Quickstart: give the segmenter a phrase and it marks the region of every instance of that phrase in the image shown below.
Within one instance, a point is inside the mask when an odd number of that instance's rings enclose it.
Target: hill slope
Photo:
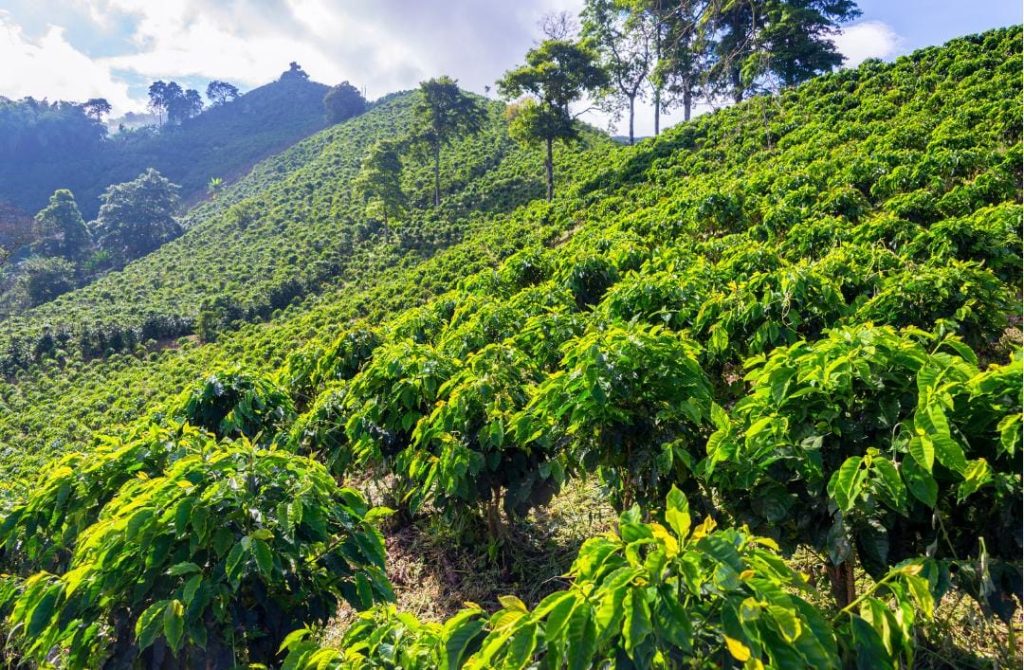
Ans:
[[[363,205],[353,199],[349,184],[367,147],[377,139],[402,135],[410,122],[412,94],[391,96],[364,115],[323,131],[255,167],[250,174],[190,214],[188,233],[153,253],[93,283],[7,321],[0,337],[0,369],[11,372],[55,348],[88,358],[131,348],[147,340],[165,340],[193,333],[200,310],[206,305],[220,326],[263,318],[330,280],[355,271],[381,253],[431,253],[433,249],[455,242],[474,218],[499,213],[537,196],[536,176],[525,171],[524,162],[534,153],[520,148],[506,136],[500,106],[491,105],[491,119],[482,134],[463,141],[444,154],[445,200],[437,212],[424,207],[429,174],[422,164],[411,161],[404,176],[414,207],[411,218],[395,231],[398,239],[384,240],[378,225],[366,219]]]
[[[44,207],[55,189],[71,189],[86,220],[94,218],[100,205],[99,197],[109,185],[133,179],[151,166],[182,187],[181,196],[187,204],[205,196],[209,180],[216,177],[228,182],[238,177],[256,162],[323,128],[325,124],[322,99],[328,89],[325,85],[291,76],[259,87],[222,106],[213,107],[177,126],[169,126],[157,133],[146,130],[129,132],[55,154],[53,150],[28,152],[0,161],[0,200],[31,214]]]
[[[618,585],[628,584],[635,628],[607,627],[599,644],[579,646],[598,661],[657,652],[779,661],[797,653],[800,665],[836,667],[868,648],[892,668],[907,661],[902,646],[925,643],[896,624],[888,599],[901,601],[900,618],[914,611],[913,593],[924,621],[944,587],[950,560],[963,560],[958,586],[969,593],[977,559],[996,567],[973,586],[1019,595],[1021,464],[1021,28],[966,38],[886,64],[875,62],[707,116],[632,147],[599,146],[572,154],[557,202],[489,209],[474,218],[455,244],[395,267],[367,264],[368,272],[259,324],[225,334],[218,343],[136,358],[120,356],[87,364],[46,359],[3,387],[5,460],[17,470],[38,453],[91,448],[87,436],[162,409],[175,413],[173,397],[189,377],[237,366],[250,376],[270,372],[297,411],[259,437],[325,463],[334,475],[387,494],[406,514],[447,515],[493,540],[503,518],[528,527],[521,510],[546,503],[564,479],[596,474],[608,499],[622,509],[637,501],[665,524],[642,524],[639,512],[623,515],[621,538],[598,538],[585,546],[575,579],[602,583],[600,568],[628,544]],[[818,621],[761,576],[789,574],[767,548],[747,565],[734,552],[774,546],[811,548],[825,560],[840,594]],[[473,629],[489,636],[486,650],[526,660],[557,652],[553,638],[536,636],[543,612],[523,616],[550,584],[525,602],[502,600],[505,613]],[[882,584],[907,582],[855,611],[850,607],[854,564]],[[687,631],[651,635],[692,613],[708,619],[707,639],[680,641]],[[690,525],[692,514],[751,528],[772,539],[749,541],[744,533]],[[582,637],[609,621],[587,603],[571,610]],[[671,493],[672,516],[655,511],[675,485],[687,493],[690,509]],[[651,584],[678,568],[668,598]],[[676,586],[694,589],[679,613]],[[538,583],[565,570],[554,560]],[[885,647],[874,626],[898,641]],[[809,644],[778,644],[780,634]],[[444,644],[424,630],[424,644]],[[761,609],[765,597],[783,610]],[[793,574],[784,589],[805,583]],[[624,601],[608,594],[612,611]]]

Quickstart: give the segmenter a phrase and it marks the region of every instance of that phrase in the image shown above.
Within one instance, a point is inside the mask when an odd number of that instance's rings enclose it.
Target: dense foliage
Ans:
[[[565,156],[563,196],[553,203],[512,204],[543,193],[536,168],[522,194],[503,191],[538,155],[515,150],[495,108],[489,128],[462,146],[496,148],[505,161],[458,174],[459,189],[441,207],[472,214],[450,219],[424,214],[434,186],[429,170],[405,174],[418,197],[404,235],[448,228],[454,238],[413,255],[402,232],[365,249],[380,253],[345,284],[277,314],[269,323],[224,331],[215,343],[86,363],[65,352],[39,358],[2,389],[1,436],[11,444],[10,473],[1,550],[18,575],[1,586],[8,619],[42,635],[25,653],[41,658],[55,641],[88,659],[97,635],[125,629],[126,649],[159,627],[170,651],[199,640],[177,622],[192,567],[175,568],[194,549],[218,567],[225,555],[177,530],[176,503],[252,467],[289,482],[251,494],[273,537],[256,537],[239,492],[219,509],[254,580],[235,583],[214,567],[224,613],[266,588],[255,610],[269,619],[316,624],[328,614],[326,593],[339,592],[360,608],[388,597],[386,582],[355,588],[322,582],[322,572],[301,573],[311,601],[281,603],[279,564],[254,542],[281,542],[280,556],[309,556],[324,534],[298,541],[284,533],[280,504],[308,477],[324,515],[337,510],[335,476],[387,495],[404,514],[448,514],[481,521],[460,526],[497,547],[530,507],[545,505],[567,478],[596,474],[622,513],[618,533],[593,538],[580,549],[569,586],[530,606],[510,595],[495,614],[472,606],[442,624],[424,623],[388,607],[358,615],[336,650],[271,626],[294,668],[704,666],[907,667],[923,643],[918,631],[950,588],[969,594],[991,612],[1009,619],[1021,594],[1021,139],[1021,28],[965,38],[885,64],[874,62],[700,118],[632,148],[597,143]],[[102,427],[134,445],[148,414],[204,371],[230,363],[240,366],[230,397],[208,381],[191,394],[190,409],[155,414],[173,432],[174,417],[275,444],[273,452],[196,435],[202,450],[149,466],[149,456],[113,449],[142,476],[98,472],[95,486],[72,465],[37,481],[27,451],[82,450],[68,460],[91,458],[82,436]],[[95,554],[113,546],[140,575],[149,551],[115,526],[138,513],[126,494],[143,510],[169,500],[139,527],[170,544],[163,575],[136,594],[99,586],[107,568]],[[327,140],[375,119],[372,112],[301,145],[266,167],[311,160],[279,181],[258,169],[245,183],[270,198],[306,189],[319,204],[314,168],[344,144]],[[785,561],[800,547],[821,554],[832,590],[831,603]],[[247,209],[239,191],[196,213],[217,225]],[[137,629],[111,618],[117,601],[151,614]],[[379,576],[379,561],[363,553],[355,572],[330,572],[355,581]],[[44,517],[54,497],[81,500],[82,512]],[[268,640],[247,639],[243,658],[270,661]],[[353,170],[371,140],[353,134],[347,166]],[[199,229],[165,248],[201,249]],[[408,111],[408,96],[386,103]],[[85,615],[96,628],[71,625]]]
[[[28,99],[14,102],[0,97],[0,136],[6,139],[0,150],[0,202],[7,202],[29,213],[40,210],[58,187],[73,190],[85,219],[92,219],[98,211],[100,194],[111,184],[127,181],[151,166],[182,186],[184,201],[192,203],[204,196],[208,181],[214,177],[235,179],[254,163],[323,128],[323,99],[328,87],[307,80],[283,79],[232,98],[227,88],[219,103],[190,118],[186,112],[178,124],[157,131],[151,129],[129,130],[106,137],[106,126],[83,105],[61,101],[52,103]]]

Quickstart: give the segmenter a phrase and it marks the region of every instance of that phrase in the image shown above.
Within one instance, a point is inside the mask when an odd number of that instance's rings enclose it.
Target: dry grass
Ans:
[[[398,608],[430,621],[442,621],[457,612],[466,602],[474,602],[489,610],[497,609],[499,595],[515,594],[530,606],[568,583],[562,576],[568,571],[581,543],[587,538],[614,528],[616,515],[594,480],[572,482],[546,507],[534,511],[525,523],[510,530],[510,535],[500,548],[487,546],[482,527],[451,528],[432,517],[386,533],[388,575],[394,585]],[[940,601],[933,621],[921,627],[915,667],[921,670],[969,669],[1002,670],[1022,668],[1022,611],[1018,608],[1013,633],[1007,624],[983,614],[977,603],[963,592],[953,590]],[[824,611],[835,611],[824,570],[823,558],[808,550],[799,550],[790,560],[791,566],[807,575],[811,590],[800,595]],[[344,606],[325,632],[325,644],[337,643],[354,612]],[[871,577],[858,571],[857,588],[859,594],[872,586]],[[476,535],[476,541],[458,540],[467,533]]]

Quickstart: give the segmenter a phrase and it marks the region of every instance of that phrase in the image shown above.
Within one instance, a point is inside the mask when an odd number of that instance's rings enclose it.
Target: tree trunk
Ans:
[[[545,164],[546,172],[547,192],[546,196],[548,202],[552,201],[554,193],[553,174],[553,139],[549,138],[546,141],[546,160]]]
[[[440,168],[439,164],[440,158],[440,145],[438,144],[434,146],[434,205],[436,209],[440,204]]]
[[[629,144],[632,145],[634,144],[634,127],[635,105],[635,98],[631,97],[629,100]]]
[[[856,587],[854,579],[854,567],[853,560],[849,558],[837,566],[827,563],[826,572],[829,579],[832,593],[839,608],[844,608],[856,599]]]
[[[689,85],[685,86],[683,99],[684,117],[684,121],[689,121],[691,118],[692,94]]]
[[[656,138],[659,134],[660,130],[661,91],[660,87],[654,89],[654,134]]]
[[[737,103],[741,102],[743,98],[744,92],[742,84],[741,73],[739,68],[733,68],[731,72],[731,81],[733,88],[733,94],[734,102]]]

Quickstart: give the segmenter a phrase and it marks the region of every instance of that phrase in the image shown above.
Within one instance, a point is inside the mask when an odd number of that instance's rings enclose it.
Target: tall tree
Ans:
[[[183,91],[179,88],[180,94],[169,99],[167,108],[168,116],[168,121],[179,124],[188,119],[198,115],[203,110],[203,102],[200,93],[194,89],[188,89]],[[171,82],[172,86],[177,86],[175,82]]]
[[[759,81],[777,79],[781,85],[790,86],[840,65],[843,59],[830,38],[835,35],[841,24],[861,15],[853,0],[715,0],[718,5],[713,17],[713,29],[716,34],[715,63],[711,79],[719,90],[729,92],[735,102],[741,101],[749,91],[756,90]]]
[[[21,300],[26,307],[33,307],[49,301],[68,291],[72,290],[75,286],[75,266],[67,260],[58,257],[50,258],[33,257],[20,264],[18,268],[18,275],[16,279],[16,294],[21,294]]]
[[[180,235],[183,230],[173,216],[178,204],[177,186],[151,168],[134,180],[110,186],[100,198],[103,202],[97,219],[91,223],[94,238],[98,245],[120,262],[126,262],[151,252],[164,243]]]
[[[560,40],[546,40],[526,54],[526,64],[506,72],[497,85],[503,97],[511,99],[526,95],[533,99],[512,108],[511,131],[518,140],[530,142],[543,142],[546,148],[545,163],[548,201],[552,200],[554,195],[553,143],[557,140],[568,141],[579,136],[570,108],[571,103],[577,101],[588,91],[596,91],[608,83],[607,73],[597,64],[597,56],[593,51],[579,44]]]
[[[379,141],[371,146],[361,164],[360,171],[353,181],[353,189],[356,195],[367,203],[371,216],[380,215],[385,231],[389,232],[389,222],[404,210],[407,199],[401,184],[402,167],[400,147],[396,143],[387,141]]]
[[[716,7],[716,0],[643,0],[642,10],[650,13],[655,24],[655,40],[656,62],[652,69],[651,84],[654,100],[655,134],[660,133],[660,116],[662,111],[675,107],[682,107],[685,120],[690,120],[695,97],[702,89],[711,63],[710,51],[714,36],[709,19]]]
[[[103,117],[111,112],[112,107],[108,101],[104,98],[91,98],[82,104],[82,111],[88,116],[98,122],[102,122]]]
[[[440,206],[440,159],[442,149],[458,137],[478,133],[481,129],[486,116],[486,111],[479,102],[459,89],[456,81],[447,76],[420,82],[420,94],[414,106],[415,125],[413,132],[414,143],[427,149],[434,163],[434,207]]]
[[[366,107],[366,100],[359,90],[348,81],[345,81],[329,89],[325,95],[323,101],[326,117],[329,124],[336,124],[363,113]]]
[[[164,122],[164,115],[167,109],[168,91],[168,84],[161,79],[152,83],[148,90],[148,96],[149,100],[148,105],[150,111],[156,113],[158,117],[158,123],[162,126]]]
[[[59,189],[51,196],[48,206],[36,214],[34,221],[34,232],[37,240],[33,245],[33,251],[44,256],[58,256],[73,261],[82,258],[88,251],[91,246],[91,237],[71,191],[66,189]]]
[[[638,98],[642,98],[644,89],[651,71],[654,57],[652,51],[655,34],[656,22],[650,13],[641,11],[628,0],[585,0],[582,14],[582,36],[595,48],[608,75],[610,86],[600,92],[599,96],[606,104],[607,110],[619,116],[624,106],[628,111],[628,135],[630,144],[634,143],[635,104]]]
[[[220,106],[236,99],[239,97],[239,89],[226,81],[214,80],[207,85],[206,92],[206,96],[211,102],[212,106]]]

